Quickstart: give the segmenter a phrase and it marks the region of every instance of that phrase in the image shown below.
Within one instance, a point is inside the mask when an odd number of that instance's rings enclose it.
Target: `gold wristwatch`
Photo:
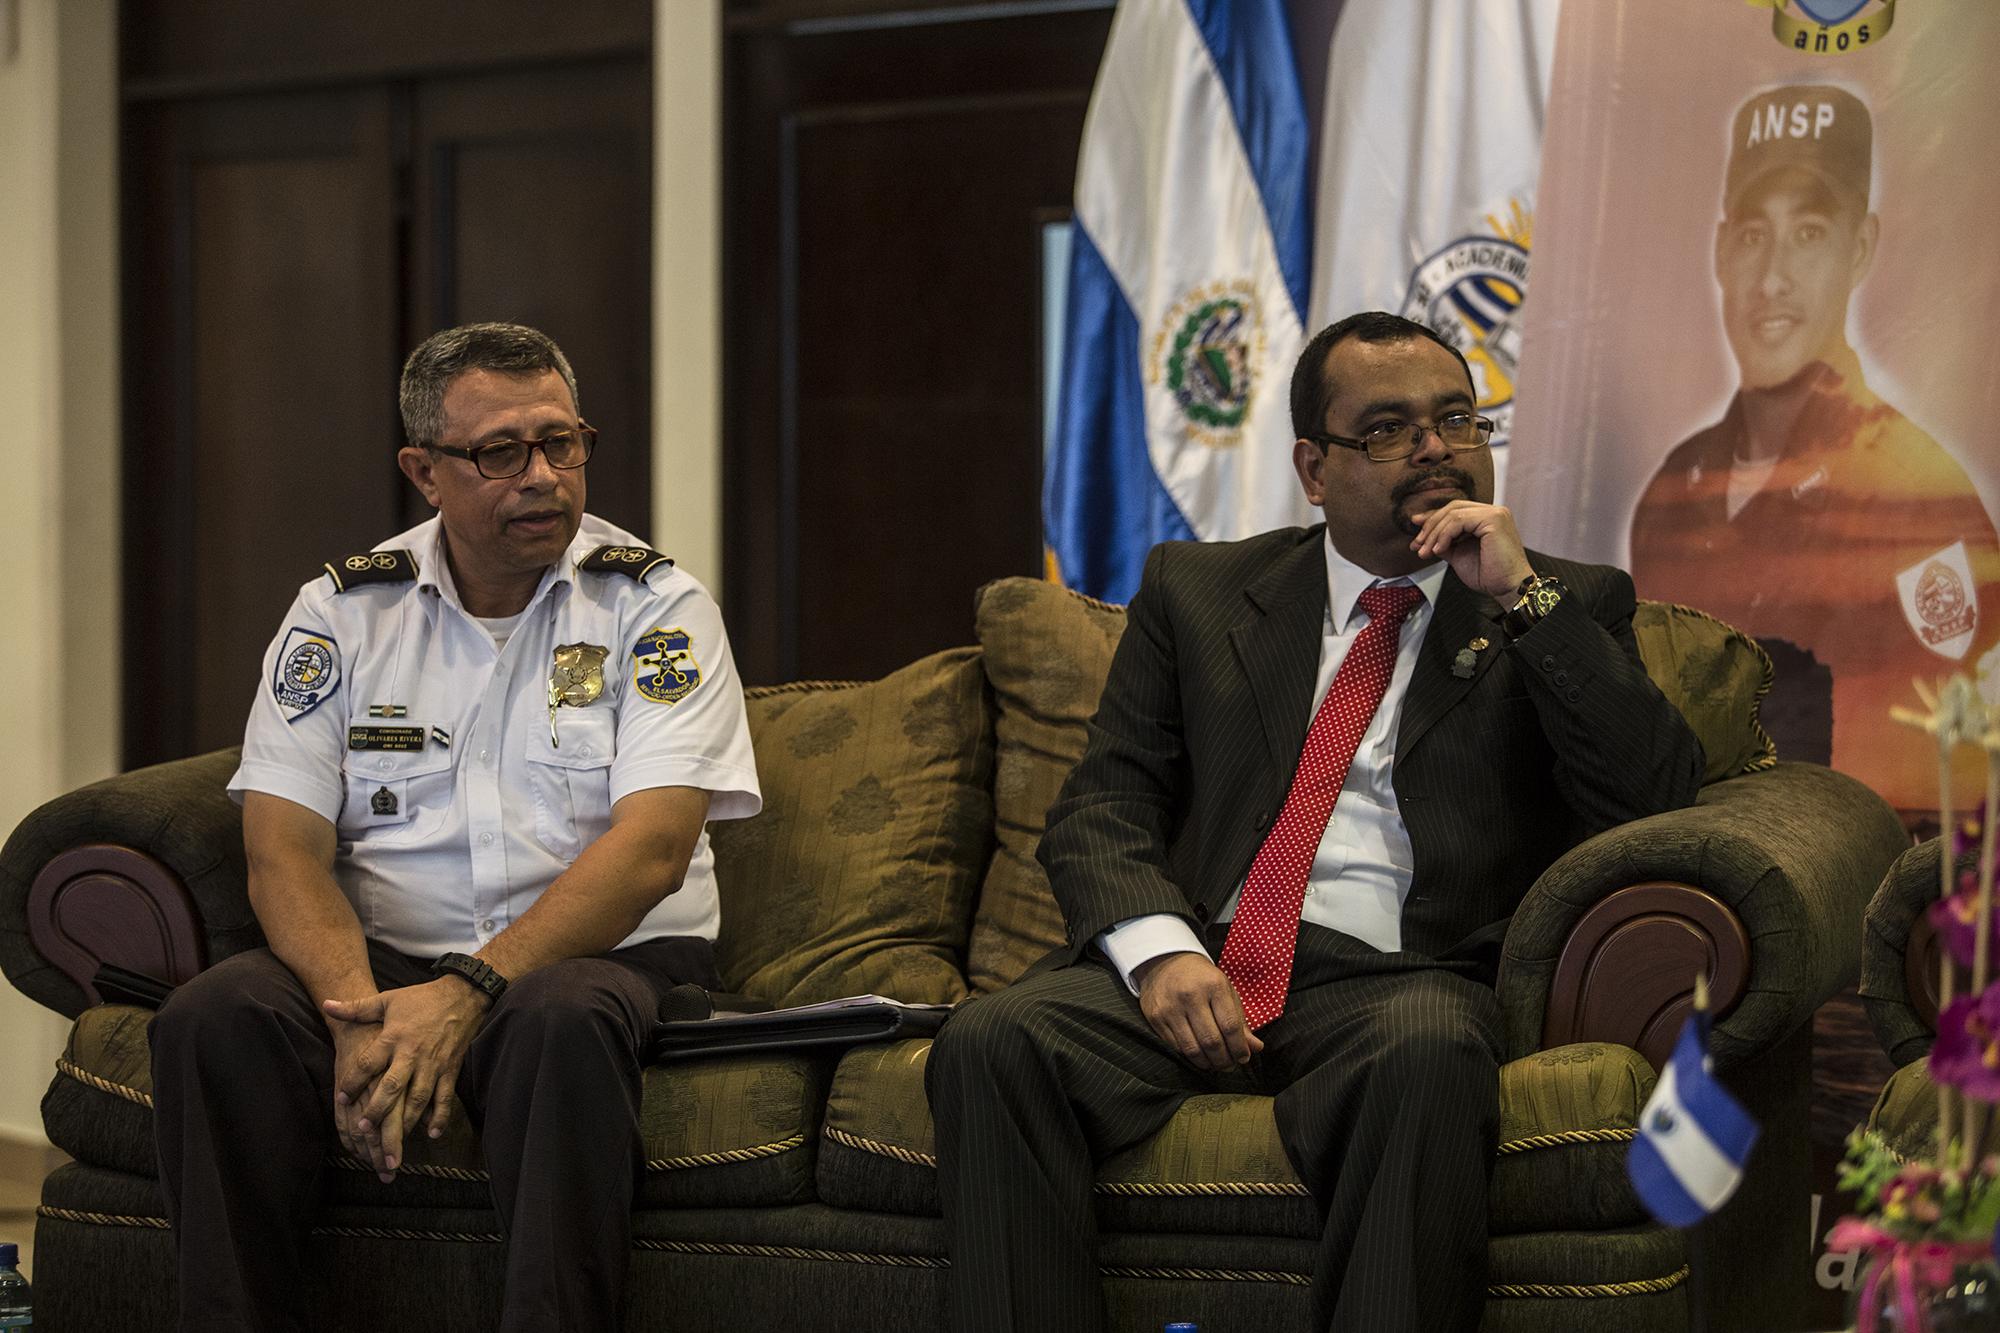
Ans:
[[[1502,627],[1511,638],[1519,638],[1555,608],[1567,591],[1564,585],[1554,578],[1532,573],[1522,581],[1517,590],[1519,597],[1517,604],[1502,616]]]

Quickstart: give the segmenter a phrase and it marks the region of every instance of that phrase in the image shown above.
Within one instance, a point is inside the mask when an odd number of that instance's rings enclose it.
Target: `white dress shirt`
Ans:
[[[1325,544],[1329,597],[1314,695],[1316,713],[1354,641],[1370,619],[1357,600],[1371,586],[1415,585],[1424,598],[1403,623],[1393,670],[1386,692],[1357,748],[1310,869],[1302,907],[1302,919],[1341,932],[1388,952],[1401,947],[1400,918],[1413,876],[1413,853],[1392,787],[1394,748],[1401,708],[1447,566],[1440,560],[1406,577],[1384,580],[1343,558],[1328,539]],[[1201,939],[1183,918],[1170,913],[1131,918],[1103,931],[1096,942],[1136,994],[1133,973],[1148,960],[1172,952],[1208,953]],[[1218,921],[1232,920],[1243,886],[1240,882],[1216,916]]]
[[[259,790],[300,804],[333,822],[338,836],[333,875],[368,937],[418,958],[478,949],[515,921],[610,823],[612,805],[632,791],[685,785],[710,791],[709,820],[750,817],[762,806],[742,695],[717,606],[695,578],[662,562],[639,577],[576,568],[599,545],[642,546],[634,536],[587,514],[574,541],[547,572],[521,615],[485,624],[465,611],[445,562],[436,518],[377,547],[408,550],[417,563],[415,580],[358,584],[339,592],[325,575],[304,585],[269,649],[230,795]],[[650,910],[624,944],[670,935],[715,936],[720,917],[706,832],[699,838],[682,887]],[[560,707],[551,739],[548,686],[558,644],[603,647],[602,695],[586,705]],[[659,630],[685,632],[686,652],[671,656],[672,678],[662,673]],[[366,748],[391,728],[401,749]]]

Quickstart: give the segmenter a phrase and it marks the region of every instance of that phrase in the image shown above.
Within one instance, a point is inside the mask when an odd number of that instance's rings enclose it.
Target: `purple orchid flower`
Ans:
[[[1962,968],[1973,967],[1977,928],[1977,887],[1975,874],[1968,870],[1960,875],[1958,892],[1933,902],[1927,910],[1929,920],[1941,944]],[[2000,904],[1996,904],[1988,922],[1989,960],[2000,964]]]
[[[1989,1102],[2000,1101],[2000,985],[1993,985],[1977,997],[1963,997],[1948,1004],[1939,1015],[1938,1036],[1929,1059],[1930,1075],[1936,1082],[1953,1086],[1980,1100]]]

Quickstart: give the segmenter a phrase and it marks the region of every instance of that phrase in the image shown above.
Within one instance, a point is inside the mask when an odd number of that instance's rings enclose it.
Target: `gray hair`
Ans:
[[[574,374],[561,349],[545,334],[524,325],[486,321],[433,333],[411,353],[404,365],[399,386],[399,407],[409,444],[420,447],[438,443],[444,428],[443,398],[450,383],[460,375],[477,369],[526,378],[552,370],[561,375],[580,413],[580,399]]]

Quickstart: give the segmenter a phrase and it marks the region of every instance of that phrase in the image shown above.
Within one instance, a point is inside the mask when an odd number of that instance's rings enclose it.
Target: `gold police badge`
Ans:
[[[599,698],[604,688],[603,665],[608,656],[608,647],[582,643],[558,645],[554,650],[554,663],[548,685],[548,695],[552,746],[560,747],[557,732],[557,710],[561,707],[584,707]]]

